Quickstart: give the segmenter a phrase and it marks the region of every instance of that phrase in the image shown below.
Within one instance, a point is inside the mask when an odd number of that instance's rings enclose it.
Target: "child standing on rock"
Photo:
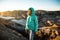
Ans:
[[[26,27],[25,29],[29,30],[30,32],[29,40],[33,40],[34,36],[34,34],[38,29],[38,20],[36,15],[35,14],[34,8],[30,7],[32,8],[29,8],[27,13],[28,17],[27,15]]]

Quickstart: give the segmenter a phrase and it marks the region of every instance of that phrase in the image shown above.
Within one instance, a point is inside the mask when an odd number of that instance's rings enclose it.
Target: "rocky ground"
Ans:
[[[27,40],[25,37],[16,31],[8,28],[4,25],[1,23],[0,24],[0,40]]]
[[[36,31],[36,36],[38,40],[60,40],[60,29],[56,28],[58,29],[53,29],[49,27],[44,27],[40,29],[39,29],[37,33]]]
[[[0,20],[1,24],[0,22],[0,40],[28,40],[29,36],[29,34],[28,36],[29,32],[25,32],[25,30],[21,31],[16,30],[18,29],[13,29],[12,27],[12,30],[9,26],[8,28],[9,24],[8,26],[4,24],[3,25],[4,21],[2,20]],[[37,32],[35,33],[34,40],[60,40],[60,27],[56,27],[58,26],[55,24],[54,25],[46,27],[43,27],[39,28]],[[3,21],[3,22],[2,23],[2,21]],[[5,22],[6,22],[6,21],[5,20]],[[8,22],[7,21],[7,23],[8,23]]]
[[[49,18],[51,19],[47,18],[47,19],[44,17],[39,18],[40,16],[40,14],[38,18],[39,24],[39,28],[37,32],[36,32],[34,36],[34,40],[60,40],[60,18]],[[11,21],[12,19],[11,20],[7,20],[0,18],[0,40],[28,40],[29,38],[29,32],[27,32],[23,29],[26,28],[22,25],[15,23]],[[43,15],[42,14],[42,16],[43,16]],[[48,16],[47,15],[47,17],[48,17]]]

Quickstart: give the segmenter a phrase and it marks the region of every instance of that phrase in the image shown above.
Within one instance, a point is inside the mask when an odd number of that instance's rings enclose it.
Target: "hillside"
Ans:
[[[0,12],[0,40],[26,40],[30,38],[28,37],[29,35],[28,36],[29,32],[27,32],[24,30],[26,22],[26,16],[27,18],[26,12],[28,11],[18,10],[16,10],[12,11]],[[35,34],[34,40],[60,40],[60,30],[59,32],[60,28],[60,11],[48,11],[40,10],[36,10],[35,14],[36,14],[38,18],[39,28],[37,32]]]

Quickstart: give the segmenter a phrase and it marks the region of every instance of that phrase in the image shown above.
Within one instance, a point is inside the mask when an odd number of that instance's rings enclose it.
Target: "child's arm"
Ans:
[[[25,29],[28,29],[28,19],[27,17],[26,25]]]
[[[35,33],[38,29],[38,20],[36,16],[35,21]]]

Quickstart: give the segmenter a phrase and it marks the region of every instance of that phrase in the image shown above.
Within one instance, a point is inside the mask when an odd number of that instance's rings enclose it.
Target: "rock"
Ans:
[[[57,40],[55,39],[58,35],[59,37],[59,33],[58,30],[55,30],[50,27],[43,27],[41,28],[37,31],[35,35],[38,35],[34,38],[39,37],[36,39],[47,40],[54,40],[52,39]],[[59,39],[59,38],[58,37],[58,39]]]
[[[27,40],[24,36],[14,30],[10,29],[6,27],[2,24],[0,24],[0,40]]]

